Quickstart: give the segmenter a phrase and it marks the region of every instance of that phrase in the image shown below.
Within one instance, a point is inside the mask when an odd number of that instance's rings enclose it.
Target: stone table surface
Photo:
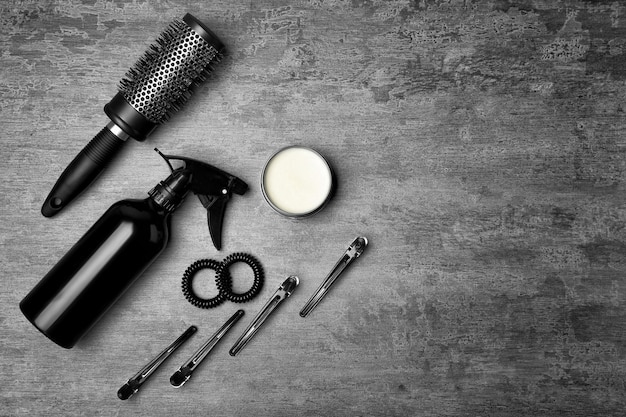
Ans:
[[[146,1],[4,0],[0,5],[0,267],[0,369],[5,382],[0,390],[0,416],[251,416],[619,416],[626,408],[626,134],[626,4],[617,1],[445,0]],[[114,201],[141,197],[169,172],[153,150],[155,146],[167,153],[191,156],[230,171],[250,183],[250,191],[229,202],[221,252],[211,246],[204,209],[194,196],[174,215],[171,244],[94,328],[72,350],[61,349],[38,332],[22,315],[17,304]],[[187,106],[143,143],[131,140],[111,167],[69,207],[52,219],[39,214],[43,200],[66,165],[109,120],[101,109],[115,95],[120,79],[168,24],[188,11],[206,23],[225,44],[229,52]],[[296,143],[322,152],[335,169],[338,190],[327,208],[309,219],[291,220],[275,214],[262,197],[259,180],[265,162],[277,149]],[[199,258],[221,259],[234,252],[254,253],[263,264],[267,280],[259,297],[244,305],[228,303],[212,310],[200,310],[184,300],[179,283],[187,266]],[[227,353],[241,331],[287,275],[299,275],[300,287],[235,359]],[[369,248],[305,320],[298,312],[351,241],[360,234],[370,240]],[[247,314],[180,390],[171,388],[168,377],[241,306]],[[115,397],[120,386],[190,325],[197,325],[198,333],[172,356],[129,401]],[[236,288],[249,286],[250,274],[244,267],[233,270]],[[214,292],[209,272],[197,279],[198,291]]]

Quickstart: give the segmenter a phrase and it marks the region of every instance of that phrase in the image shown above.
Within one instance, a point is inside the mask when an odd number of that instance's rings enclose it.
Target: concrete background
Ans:
[[[0,416],[314,415],[337,416],[619,416],[626,406],[625,280],[626,256],[625,150],[626,6],[618,1],[372,1],[36,1],[4,0],[0,7],[0,263],[2,274],[0,293]],[[241,177],[252,186],[247,195],[233,199],[227,211],[223,249],[219,254],[210,244],[204,210],[194,196],[175,214],[171,245],[104,318],[73,350],[62,350],[37,332],[19,312],[18,303],[113,201],[141,197],[169,172],[151,148],[157,146],[167,153],[194,156]],[[144,143],[130,142],[119,159],[94,185],[60,215],[48,220],[38,210],[64,167],[108,121],[101,108],[114,96],[118,81],[170,21],[188,12],[203,20],[225,43],[230,53],[187,106]],[[200,258],[220,259],[236,251],[250,252],[261,259],[268,277],[260,297],[242,306],[247,314],[180,391],[169,386],[169,376],[240,306],[230,303],[206,312],[184,301],[179,283],[186,266]],[[297,221],[279,217],[264,201],[258,184],[264,163],[278,148],[294,144],[310,145],[331,160],[338,177],[338,191],[328,208],[310,219]],[[288,274],[298,274],[302,285],[236,359],[226,353],[250,319]],[[297,313],[353,238],[367,235],[371,246],[307,320]],[[118,400],[116,390],[192,323],[200,329],[128,402]],[[241,287],[250,279],[243,267],[235,274]],[[212,292],[208,274],[204,291]]]

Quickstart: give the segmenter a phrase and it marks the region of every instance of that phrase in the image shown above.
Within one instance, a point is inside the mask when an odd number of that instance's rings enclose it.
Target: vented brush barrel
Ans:
[[[221,59],[224,46],[212,32],[188,13],[181,21],[174,21],[170,26],[128,72],[120,84],[120,91],[105,107],[105,111],[109,118],[132,137],[138,140],[144,140],[158,125],[163,123],[188,100],[196,86],[204,81],[212,69],[211,64]]]
[[[117,154],[129,136],[142,142],[154,131],[157,126],[167,121],[173,113],[180,109],[191,96],[196,87],[203,82],[212,70],[212,64],[220,60],[224,51],[224,45],[207,27],[190,14],[186,14],[182,20],[175,20],[157,39],[129,71],[120,83],[119,91],[103,109],[111,121],[74,159],[61,175],[42,206],[42,214],[48,218],[59,212],[94,181]]]

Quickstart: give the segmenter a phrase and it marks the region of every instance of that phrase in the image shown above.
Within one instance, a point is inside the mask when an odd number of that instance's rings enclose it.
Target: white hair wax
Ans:
[[[280,150],[271,157],[263,170],[262,183],[263,194],[268,203],[278,212],[289,217],[304,217],[314,214],[323,208],[330,198],[334,189],[334,176],[331,167],[322,155],[310,148],[299,146],[291,146]]]

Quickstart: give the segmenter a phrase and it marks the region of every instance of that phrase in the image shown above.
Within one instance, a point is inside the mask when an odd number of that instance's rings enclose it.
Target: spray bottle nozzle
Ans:
[[[249,186],[242,180],[209,164],[189,158],[169,155],[165,155],[156,148],[154,149],[167,163],[172,173],[169,177],[155,188],[162,187],[163,190],[170,190],[170,194],[178,198],[167,198],[175,204],[174,209],[178,206],[188,191],[194,192],[199,198],[202,204],[207,210],[208,226],[212,241],[217,250],[221,250],[221,236],[223,221],[226,205],[233,194],[244,195]],[[170,164],[173,160],[183,162],[182,166],[176,169]],[[169,195],[164,192],[158,195]],[[149,194],[152,196],[154,190]]]

